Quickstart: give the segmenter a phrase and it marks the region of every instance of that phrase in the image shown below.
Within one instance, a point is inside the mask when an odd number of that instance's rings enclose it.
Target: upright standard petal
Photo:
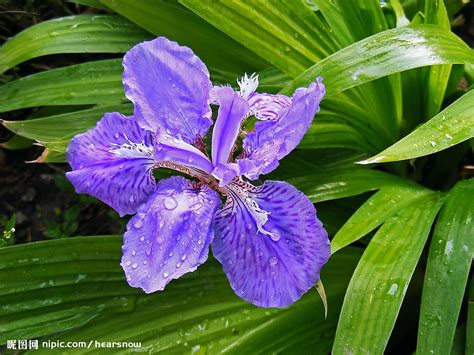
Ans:
[[[287,155],[297,146],[312,123],[314,116],[319,110],[319,104],[325,93],[325,88],[320,79],[306,88],[298,88],[295,92],[291,100],[291,105],[286,108],[275,117],[271,115],[272,109],[264,113],[273,119],[256,122],[254,131],[249,133],[245,138],[243,142],[244,154],[243,158],[237,160],[241,173],[250,179],[257,179],[260,174],[265,174],[275,169],[278,165],[278,161]],[[282,101],[283,106],[288,105]]]
[[[121,264],[125,272],[128,283],[134,287],[140,287],[147,293],[163,290],[170,281],[194,270],[207,260],[209,247],[214,235],[212,227],[215,213],[220,204],[220,199],[217,193],[204,185],[198,185],[182,177],[172,177],[161,181],[157,185],[156,191],[147,202],[140,207],[137,214],[129,221],[124,237],[123,254]]]
[[[216,97],[216,100],[219,105],[218,117],[214,126],[212,137],[212,160],[215,165],[224,164],[228,163],[234,145],[239,132],[242,121],[246,116],[249,110],[249,106],[245,99],[244,99],[230,87],[222,87],[214,89]]]
[[[152,175],[152,170],[154,163],[154,154],[152,134],[148,131],[141,129],[133,119],[126,117],[119,113],[108,113],[97,123],[96,127],[82,134],[76,135],[71,141],[67,149],[67,159],[73,170],[65,174],[79,193],[86,193],[96,197],[116,210],[120,216],[127,214],[135,213],[138,207],[147,200],[148,196],[155,190],[155,181]]]
[[[329,258],[330,252],[328,236],[321,223],[317,218],[314,206],[306,196],[291,185],[284,182],[266,181],[262,186],[246,192],[247,196],[231,184],[227,201],[223,208],[216,216],[215,226],[216,236],[212,244],[213,254],[221,263],[233,289],[242,298],[258,306],[265,307],[282,307],[290,305],[297,300],[319,280],[320,270]]]
[[[206,66],[189,48],[182,46],[163,37],[139,44],[126,53],[123,62],[124,69],[123,80],[126,95],[134,104],[134,116],[141,126],[154,132],[161,128],[170,135],[181,139],[188,143],[193,143],[196,139],[204,137],[212,123],[211,116],[211,111],[208,103],[209,95],[212,86]]]

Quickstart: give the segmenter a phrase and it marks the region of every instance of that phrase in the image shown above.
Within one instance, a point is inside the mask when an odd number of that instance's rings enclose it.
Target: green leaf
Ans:
[[[125,100],[124,92],[121,79],[123,69],[121,63],[121,59],[111,59],[74,65],[67,67],[55,69],[28,76],[7,84],[0,86],[0,95],[4,100],[0,101],[0,112],[3,112],[25,108],[39,106],[72,105],[104,104],[117,104]]]
[[[336,354],[354,353],[352,354],[366,353],[383,354],[394,325],[409,283],[428,236],[435,217],[442,202],[439,194],[433,193],[415,205],[405,209],[396,216],[391,217],[379,230],[368,245],[355,271],[347,290],[340,316],[332,353]]]
[[[315,0],[316,3],[331,27],[339,43],[344,47],[349,45],[371,35],[384,31],[388,29],[379,0],[358,0],[350,2],[342,0],[327,1],[323,0]]]
[[[435,153],[453,146],[459,143],[474,137],[474,106],[472,103],[474,99],[474,90],[471,90],[430,120],[396,143],[375,156],[358,163],[363,164],[368,164],[380,162],[386,162],[397,161],[415,158]]]
[[[8,141],[0,143],[0,147],[5,149],[14,150],[19,150],[28,148],[32,146],[33,142],[32,140],[16,135],[13,135]]]
[[[422,92],[423,97],[424,119],[429,119],[439,112],[444,98],[451,70],[452,65],[445,65],[441,66],[435,66],[422,70],[424,88]],[[444,2],[443,0],[424,0],[424,24],[433,24],[450,31],[450,23]]]
[[[287,181],[302,191],[314,202],[319,202],[353,196],[369,191],[377,190],[386,186],[398,185],[405,181],[396,176],[379,171],[360,168],[343,168],[341,169],[333,169],[317,171],[307,170],[296,176],[290,176],[280,175],[282,179]],[[279,177],[278,173],[272,176]]]
[[[430,247],[422,297],[418,333],[417,354],[428,354],[437,353],[446,354],[450,353],[455,333],[460,310],[474,253],[474,225],[471,221],[474,215],[474,178],[459,183],[450,191],[448,197],[441,210],[434,232]]]
[[[415,184],[411,185],[405,183],[398,185],[384,187],[368,199],[350,218],[337,233],[331,242],[331,252],[334,253],[339,250],[363,237],[372,231],[388,219],[414,203],[417,203],[419,199],[431,193],[431,191]]]
[[[115,1],[111,0],[100,0],[106,6],[157,36],[164,36],[176,41],[182,45],[188,46],[209,66],[234,73],[241,77],[245,71],[251,72],[257,71],[268,66],[267,62],[250,51],[191,12],[175,3],[161,0],[144,0],[140,1],[128,0]]]
[[[96,122],[107,112],[120,112],[126,115],[130,115],[134,112],[131,104],[121,104],[123,105],[100,106],[89,109],[76,111],[68,113],[28,120],[20,121],[3,121],[2,124],[7,128],[18,135],[39,141],[43,141],[47,142],[68,140],[77,134],[85,131],[95,126]]]
[[[100,341],[142,341],[142,351],[181,353],[196,350],[215,352],[247,353],[253,349],[258,348],[265,352],[299,351],[317,348],[320,354],[326,354],[330,348],[344,291],[360,254],[355,248],[333,257],[321,274],[326,280],[326,293],[331,304],[327,321],[324,321],[323,306],[315,292],[310,292],[293,306],[283,309],[266,309],[256,307],[239,299],[233,292],[219,264],[211,259],[198,270],[170,283],[164,292],[147,295],[126,285],[119,263],[121,252],[121,237],[83,237],[26,244],[0,249],[0,300],[2,304],[0,311],[0,343],[5,343],[7,339],[27,339],[45,336],[57,340],[76,339],[94,339]],[[86,349],[68,349],[72,352],[84,353]],[[278,341],[274,339],[276,333],[280,334]],[[38,350],[48,354],[47,348]],[[91,347],[90,352],[94,353],[98,350]]]
[[[261,1],[256,5],[242,0],[210,1],[179,0],[189,9],[284,72],[292,77],[297,75],[314,63],[337,50],[338,46],[332,38],[329,27],[307,6],[304,0],[282,1]]]
[[[0,343],[5,343],[7,339],[21,339],[37,337],[80,325],[103,313],[130,311],[134,306],[134,301],[138,292],[127,285],[118,266],[121,238],[117,237],[87,237],[25,244],[0,249],[0,301],[2,305],[0,312]]]
[[[324,17],[328,22],[335,35],[338,40],[344,47],[352,44],[365,38],[388,29],[379,0],[357,0],[353,1],[337,0],[332,1],[316,0]],[[401,85],[399,76],[396,75],[389,78],[384,78],[370,84],[364,86],[360,91],[364,98],[363,103],[366,104],[373,113],[370,117],[373,124],[380,131],[387,129],[390,134],[389,141],[394,141],[400,124],[402,108],[401,97]]]
[[[317,63],[300,75],[281,92],[289,95],[298,87],[309,85],[318,76],[323,76],[328,95],[333,95],[359,85],[396,73],[418,67],[441,64],[457,64],[472,62],[474,58],[473,51],[460,39],[452,33],[432,25],[419,25],[417,26],[398,28],[382,32],[346,47]]]
[[[29,27],[5,43],[0,49],[0,74],[20,63],[33,58],[46,55],[62,53],[123,53],[137,43],[149,39],[152,35],[130,22],[118,16],[106,15],[78,15],[50,20]]]

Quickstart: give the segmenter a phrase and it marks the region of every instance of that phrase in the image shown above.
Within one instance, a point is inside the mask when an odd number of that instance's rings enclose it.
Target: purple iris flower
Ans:
[[[122,264],[129,285],[142,288],[146,293],[163,290],[170,281],[194,270],[208,258],[209,249],[212,244],[213,254],[222,265],[233,289],[241,298],[261,307],[284,307],[296,301],[319,280],[320,270],[329,257],[329,243],[327,233],[316,216],[314,205],[304,194],[288,183],[268,180],[257,187],[248,182],[274,170],[282,159],[296,147],[310,126],[325,92],[323,84],[318,80],[305,88],[298,88],[292,97],[257,93],[258,76],[245,76],[238,83],[241,90],[235,91],[229,86],[213,87],[207,67],[190,49],[162,37],[137,45],[125,55],[123,81],[126,95],[134,104],[133,118],[117,113],[108,113],[90,130],[73,138],[68,147],[67,158],[73,170],[66,175],[78,192],[93,195],[114,208],[120,215],[135,214],[129,221],[124,237]],[[190,179],[178,176],[156,182],[152,172],[157,168],[168,168],[189,175]],[[249,133],[242,132],[243,122],[251,116],[256,118],[255,128]],[[210,158],[203,139],[213,124]],[[217,119],[213,123],[211,105],[218,105]]]

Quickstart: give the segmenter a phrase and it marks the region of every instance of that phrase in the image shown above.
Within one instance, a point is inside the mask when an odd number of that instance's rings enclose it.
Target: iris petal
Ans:
[[[118,113],[108,113],[97,123],[96,127],[82,134],[76,135],[69,144],[67,151],[67,159],[74,171],[65,174],[79,193],[86,193],[96,197],[113,208],[121,215],[135,213],[138,207],[147,200],[148,196],[155,190],[156,184],[151,172],[154,163],[152,135],[149,131],[141,129],[135,121]]]
[[[182,46],[163,37],[139,44],[128,51],[123,60],[124,71],[123,80],[126,95],[134,104],[134,116],[141,126],[154,132],[161,128],[174,137],[179,138],[188,143],[192,143],[198,139],[204,137],[212,123],[211,116],[211,111],[208,103],[209,95],[212,86],[206,66],[189,48]]]
[[[319,110],[319,104],[323,97],[325,92],[324,84],[319,80],[306,88],[300,88],[296,90],[291,100],[291,105],[278,114],[276,119],[274,118],[264,121],[260,121],[256,122],[254,131],[249,133],[245,138],[243,142],[245,157],[237,161],[241,174],[253,180],[258,178],[260,174],[265,174],[270,172],[278,166],[278,161],[287,155],[297,146],[312,123],[314,116]],[[270,111],[265,114],[270,115]]]
[[[220,199],[217,193],[206,186],[197,186],[190,181],[182,177],[172,177],[158,182],[156,191],[147,202],[140,207],[137,214],[129,221],[124,237],[123,255],[121,264],[125,272],[129,284],[134,287],[140,287],[147,293],[163,290],[170,281],[194,270],[207,260],[209,247],[214,235],[212,225],[215,213],[220,204]]]
[[[230,87],[221,87],[214,90],[219,108],[218,117],[214,126],[212,138],[212,160],[215,165],[226,164],[229,162],[230,155],[239,132],[241,123],[248,113],[249,107],[246,101],[242,98]]]
[[[156,137],[155,148],[155,159],[159,162],[170,162],[197,169],[203,172],[210,174],[214,168],[211,162],[203,152],[191,145],[175,138],[160,134]]]
[[[242,298],[258,306],[265,307],[283,307],[292,304],[318,281],[321,269],[328,259],[330,253],[328,236],[321,223],[317,218],[314,206],[306,196],[291,185],[284,182],[268,181],[253,191],[246,191],[253,202],[246,201],[245,197],[239,192],[231,194],[223,208],[217,213],[215,225],[216,236],[212,244],[213,254],[221,263],[234,291]]]

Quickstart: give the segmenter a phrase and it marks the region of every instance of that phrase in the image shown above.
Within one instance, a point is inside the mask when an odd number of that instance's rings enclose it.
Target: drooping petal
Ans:
[[[247,195],[230,185],[236,191],[229,194],[226,203],[216,216],[215,227],[216,235],[212,244],[213,254],[221,263],[234,291],[242,298],[258,306],[265,307],[282,307],[290,305],[297,300],[318,281],[321,269],[328,259],[330,252],[328,236],[321,223],[317,218],[314,206],[306,196],[291,185],[284,182],[274,181],[268,181],[250,193],[247,189]]]
[[[157,162],[168,162],[180,164],[180,165],[194,168],[209,174],[213,171],[214,167],[208,157],[198,149],[191,145],[185,142],[169,136],[165,134],[160,134],[156,136],[155,147],[155,158]]]
[[[212,123],[211,112],[208,102],[209,92],[212,86],[206,66],[189,48],[182,46],[163,37],[151,41],[140,43],[127,52],[123,60],[124,71],[123,80],[126,95],[134,104],[134,116],[141,126],[154,132],[161,128],[171,136],[180,138],[188,143],[192,143],[199,137],[204,137]]]
[[[152,134],[148,131],[144,130],[131,118],[126,117],[119,113],[108,113],[97,123],[96,127],[82,134],[76,135],[71,141],[67,149],[67,159],[73,170],[65,174],[79,193],[86,193],[96,197],[116,210],[120,216],[127,214],[135,213],[138,207],[147,200],[148,196],[155,190],[155,181],[152,175],[152,170],[154,162],[154,154]]]
[[[232,150],[240,129],[240,124],[247,114],[249,109],[247,102],[242,98],[230,87],[221,87],[214,90],[215,91],[216,99],[219,105],[218,117],[214,126],[212,138],[212,160],[214,165],[223,164],[227,164]]]
[[[138,213],[129,221],[124,237],[123,254],[121,264],[125,272],[128,283],[134,287],[140,287],[147,293],[163,290],[170,281],[194,270],[207,260],[209,247],[214,235],[212,225],[216,211],[220,204],[220,199],[218,194],[206,186],[198,186],[183,177],[172,177],[159,182],[155,193],[138,209]]]
[[[291,100],[291,105],[280,114],[276,120],[258,121],[255,125],[255,130],[247,135],[244,139],[243,144],[245,157],[236,161],[238,162],[241,173],[250,179],[257,179],[260,174],[265,174],[275,169],[278,165],[278,161],[287,155],[297,146],[312,123],[314,116],[319,110],[319,104],[325,93],[325,88],[320,79],[306,88],[298,88],[295,92]]]

